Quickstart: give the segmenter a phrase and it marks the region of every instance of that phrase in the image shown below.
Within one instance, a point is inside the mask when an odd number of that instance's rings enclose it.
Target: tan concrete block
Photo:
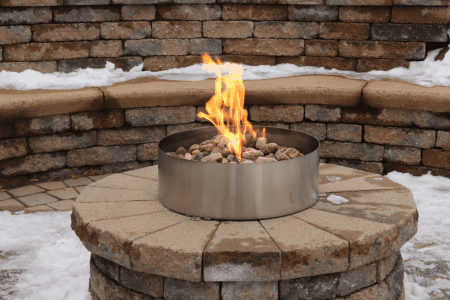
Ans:
[[[9,193],[16,197],[25,196],[32,194],[36,194],[37,193],[45,191],[39,187],[35,185],[29,185],[27,186],[21,187],[14,189],[8,190],[8,194]]]
[[[223,53],[226,54],[249,55],[262,55],[285,56],[296,56],[304,54],[304,40],[300,39],[286,39],[264,38],[244,38],[242,39],[223,39]]]
[[[70,187],[66,188],[57,190],[53,190],[46,192],[49,194],[62,200],[72,199],[77,198],[79,194],[78,193],[74,188]]]
[[[418,23],[422,24],[427,23],[436,24],[448,24],[449,20],[449,7],[438,7],[416,6],[392,6],[392,16],[391,23]],[[423,3],[426,5],[426,2]]]
[[[286,63],[293,64],[299,66],[311,66],[319,68],[343,70],[352,71],[356,71],[357,67],[357,60],[353,58],[335,57],[311,56],[300,56],[298,57],[277,57],[277,64],[282,64]]]
[[[35,194],[27,196],[22,197],[18,197],[17,200],[29,207],[31,206],[35,206],[49,203],[58,201],[59,199],[56,198],[49,195],[45,193],[38,193],[40,194]]]
[[[94,183],[89,186],[92,187],[106,187],[118,189],[124,189],[143,190],[152,192],[158,189],[157,182],[149,179],[132,176],[125,175],[121,174],[117,174],[110,176]]]
[[[344,40],[368,40],[370,36],[370,24],[360,23],[355,23],[333,22],[321,22],[319,30],[319,36],[321,39]]]
[[[327,132],[326,125],[322,123],[292,123],[289,128],[292,130],[304,132],[312,135],[319,139],[321,141],[325,139],[326,137]]]
[[[281,279],[289,279],[303,277],[307,277],[322,274],[340,272],[348,270],[349,264],[349,245],[347,241],[316,227],[291,216],[266,220],[259,221],[273,240],[281,250]]]
[[[422,157],[422,161],[425,166],[429,166],[442,169],[446,169],[450,170],[450,151],[442,151],[438,149],[428,149],[423,151]]]
[[[363,6],[339,6],[339,20],[345,22],[351,22],[374,23],[382,23],[389,22],[391,18],[391,7]]]
[[[255,26],[253,22],[249,21],[204,21],[203,24],[203,37],[220,38],[245,38],[252,37],[253,31]]]
[[[39,172],[43,172],[55,169],[63,168],[66,164],[66,157],[65,153],[57,152],[55,153],[47,153],[28,155],[24,157],[3,161],[0,161],[0,173],[5,176],[8,177],[31,174]]]
[[[3,200],[5,200],[11,198],[11,195],[10,195],[5,192],[1,191],[0,194],[0,201]]]
[[[327,124],[327,139],[342,141],[356,142],[360,143],[362,139],[362,125],[346,124],[338,123],[340,124],[335,124],[329,123],[331,124]]]
[[[264,22],[255,22],[254,28],[253,37],[260,38],[272,38],[289,39],[293,38],[298,39],[308,39],[317,38],[319,34],[319,27],[318,23],[314,22],[301,22],[279,21],[266,21]]]
[[[288,16],[288,5],[283,5],[255,4],[232,4],[224,3],[222,11],[222,20],[257,20],[264,21],[283,20],[287,20]]]
[[[290,123],[295,122],[299,122],[303,121],[304,115],[304,107],[300,105],[260,105],[256,106],[252,106],[249,111],[250,115],[250,120],[258,122],[264,121],[275,122],[285,122]]]
[[[363,41],[343,40],[339,42],[338,47],[339,55],[343,57],[365,58],[398,59],[423,60],[426,55],[426,44],[421,42],[393,42],[371,41]]]
[[[91,180],[96,181],[98,181],[109,176],[114,175],[112,174],[104,174],[102,175],[96,175],[88,176]]]
[[[268,281],[280,279],[281,253],[279,249],[261,225],[259,222],[222,222],[205,249],[203,259],[203,273],[205,281]]]
[[[371,81],[364,87],[362,95],[363,100],[368,106],[376,108],[384,108],[420,110],[446,113],[450,112],[450,87],[434,86],[436,87],[425,87],[406,83],[390,81]]]
[[[9,200],[4,200],[0,201],[0,211],[8,211],[12,212],[21,211],[25,209],[27,207],[14,199],[7,199]]]
[[[130,259],[130,245],[133,241],[165,228],[172,226],[187,220],[187,217],[171,212],[155,212],[155,213],[97,221],[92,222],[76,231],[86,248],[91,252],[114,262],[128,268],[131,268]]]
[[[0,89],[0,97],[2,100],[0,103],[0,120],[16,119],[29,118],[43,116],[58,115],[76,112],[85,111],[99,110],[103,108],[103,93],[97,89],[99,88],[87,87],[82,89],[68,90],[22,90]]]
[[[404,146],[414,147],[419,148],[431,148],[435,147],[436,134],[434,130],[414,129],[404,128],[386,127],[366,125],[364,127],[364,140],[367,142],[381,144]]]
[[[399,228],[394,225],[381,223],[353,217],[314,209],[309,209],[293,215],[293,216],[340,237],[348,241],[350,245],[350,251],[349,268],[352,269],[375,261],[385,256],[392,251],[392,247],[400,233]]]
[[[164,283],[164,299],[170,300],[181,299],[209,300],[220,300],[220,289],[221,283],[217,282],[195,282],[177,279],[169,278],[165,278]]]
[[[223,282],[221,290],[222,300],[244,300],[248,299],[269,300],[278,300],[278,281],[249,282],[245,282],[239,281],[237,282]]]
[[[327,0],[326,4],[329,5],[362,5],[381,6],[391,6],[392,4],[392,0]]]
[[[387,286],[383,281],[382,283],[373,285],[369,287],[363,289],[345,297],[345,300],[372,300],[385,299],[389,299],[388,287]]]
[[[19,73],[29,69],[42,73],[50,73],[57,72],[57,62],[55,61],[42,61],[38,62],[6,62],[0,63],[0,71],[18,72]]]
[[[133,190],[127,189],[119,189],[100,187],[95,187],[87,186],[83,191],[77,199],[76,201],[77,203],[82,202],[125,202],[135,200],[157,200],[158,192],[156,191]]]
[[[305,43],[305,55],[310,56],[317,56],[334,57],[338,55],[338,41],[336,40],[306,40]]]
[[[31,40],[31,33],[30,26],[2,26],[0,29],[0,35],[1,39],[0,44],[6,44],[25,43],[29,43]]]
[[[126,175],[140,177],[153,180],[158,180],[158,166],[156,165],[157,166],[153,166],[139,169],[131,171],[125,172],[122,174]]]
[[[124,39],[142,39],[151,37],[152,30],[150,22],[142,21],[134,21],[130,22],[105,22],[100,24],[101,28],[101,37],[104,39],[113,39],[117,40]]]
[[[380,70],[385,71],[390,70],[394,68],[401,67],[408,68],[409,66],[409,61],[405,60],[385,59],[358,59],[358,63],[357,70],[359,72],[368,72],[374,70]]]
[[[185,3],[195,3],[194,5],[188,4],[174,4],[178,2],[174,2],[174,3],[170,5],[163,6],[163,5],[158,6],[158,15],[161,20],[197,20],[201,21],[210,20],[219,20],[221,17],[221,7],[213,2],[215,4],[200,4],[201,1],[196,1],[194,2],[188,1]],[[202,24],[205,25],[205,23]]]
[[[444,131],[437,131],[437,133],[436,146],[441,148],[444,150],[450,150],[450,132]]]
[[[390,274],[394,267],[399,257],[399,253],[395,252],[386,257],[381,259],[377,261],[377,282],[380,283],[385,279],[388,274]]]
[[[80,193],[84,190],[85,186],[80,186],[78,187],[74,187],[77,192]]]
[[[365,143],[356,143],[324,140],[320,145],[319,149],[319,153],[320,157],[325,158],[331,158],[348,159],[368,161],[377,161],[381,162],[383,158],[384,148],[382,145],[378,145]]]
[[[54,211],[56,210],[46,205],[37,205],[39,206],[28,207],[24,209],[25,213],[32,213],[48,211]]]
[[[68,59],[87,58],[89,55],[89,42],[82,41],[78,42],[62,42],[40,43],[14,44],[10,45],[3,45],[3,61],[26,61],[57,60]]]
[[[150,21],[155,19],[156,11],[155,5],[148,5],[145,4],[141,5],[122,5],[122,20],[131,20],[129,21],[138,20],[146,20]]]
[[[140,272],[137,272],[124,267],[120,267],[120,284],[126,288],[148,295],[154,297],[162,298],[164,295],[164,278],[161,276]]]
[[[131,260],[134,270],[154,274],[180,279],[192,281],[202,281],[202,257],[203,251],[219,225],[219,222],[213,221],[187,221],[171,227],[170,227],[147,236],[133,241],[131,253]]]
[[[64,184],[70,187],[81,186],[85,186],[95,182],[90,179],[91,178],[85,177],[84,176],[76,179],[69,179],[63,180]]]
[[[63,0],[0,0],[0,5],[6,7],[19,7],[28,6],[32,7],[39,6],[62,6],[63,4]]]
[[[193,123],[174,125],[168,125],[167,128],[167,135],[170,135],[175,133],[189,130],[198,128],[202,128],[212,126],[214,125],[208,121],[207,122],[209,123]],[[200,120],[200,118],[196,117],[196,121]],[[197,110],[197,114],[199,110],[199,108],[198,107]],[[207,119],[203,119],[201,120],[205,120]]]
[[[152,21],[152,38],[160,39],[181,38],[197,38],[202,37],[202,22],[198,21]]]
[[[91,41],[89,45],[90,57],[118,57],[123,56],[123,52],[122,41],[120,40],[97,40],[95,41]]]
[[[71,211],[74,203],[74,200],[63,200],[61,201],[59,201],[46,204],[57,211]]]
[[[68,187],[61,181],[53,181],[55,182],[49,181],[51,182],[37,183],[36,184],[36,185],[47,190],[53,190],[65,188]]]
[[[411,165],[419,165],[421,161],[421,150],[417,148],[409,147],[402,147],[390,146],[386,145],[384,153],[384,161],[392,163],[397,163]]]
[[[33,42],[44,42],[67,41],[95,40],[100,38],[100,24],[78,23],[73,23],[71,24],[44,24],[32,25],[31,29],[33,33]]]

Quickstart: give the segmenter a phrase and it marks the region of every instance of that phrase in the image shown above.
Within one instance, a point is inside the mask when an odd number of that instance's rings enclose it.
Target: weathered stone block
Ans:
[[[130,144],[137,144],[153,142],[159,142],[165,135],[165,131],[164,127],[160,126],[153,126],[155,127],[138,128],[134,128],[114,129],[110,130],[106,129],[98,131],[97,144],[101,146],[119,145]]]
[[[165,278],[164,283],[164,299],[171,300],[176,300],[180,299],[187,300],[219,300],[220,296],[219,287],[220,283],[212,282],[193,282],[182,280],[175,279],[171,278]]]
[[[80,68],[105,68],[106,62],[110,62],[114,64],[116,69],[120,68],[125,72],[142,63],[142,57],[129,57],[124,57],[92,58],[71,60],[64,60],[58,61],[58,71],[63,72],[73,72]],[[109,55],[106,52],[105,55]],[[92,43],[89,44],[92,45]]]
[[[372,173],[378,174],[382,174],[383,172],[383,167],[384,169],[383,163],[379,162],[371,162],[356,160],[349,160],[333,159],[329,159],[326,163],[332,164],[339,165],[350,168],[366,171]]]
[[[131,161],[133,162],[118,163],[114,163],[100,166],[99,170],[105,173],[120,173],[145,167],[152,166],[152,162],[145,162]]]
[[[52,22],[52,11],[50,7],[30,7],[24,8],[2,8],[0,11],[0,25],[18,25],[31,24],[48,23]]]
[[[311,277],[301,278],[289,280],[281,280],[279,283],[280,295],[279,299],[282,300],[313,299],[331,299],[336,297],[337,293],[337,289],[338,277],[336,273],[332,274],[320,275]]]
[[[390,273],[390,274],[386,276],[385,281],[388,291],[389,299],[396,299],[398,295],[402,292],[404,275],[404,271],[403,260],[400,253],[399,253],[399,257],[393,269]]]
[[[304,115],[304,107],[300,105],[263,105],[259,106],[254,106],[250,107],[250,120],[258,122],[264,121],[275,122],[284,122],[288,123],[299,122],[303,121]]]
[[[144,39],[142,40],[128,40],[124,42],[124,55],[154,56],[155,55],[185,55],[189,54],[190,39]]]
[[[369,286],[376,283],[377,266],[376,262],[366,265],[350,270],[346,272],[339,273],[338,277],[337,294],[338,296],[342,297]]]
[[[346,297],[345,300],[366,300],[385,299],[389,299],[388,296],[388,290],[387,285],[383,282],[384,283],[376,284],[356,292]]]
[[[377,261],[377,282],[380,283],[385,279],[388,274],[390,274],[396,264],[397,261],[400,254],[397,252]]]
[[[65,166],[66,162],[66,158],[65,154],[61,153],[52,153],[48,154],[43,154],[29,155],[21,158],[0,162],[0,173],[4,176],[8,176],[6,177],[21,175],[31,174],[39,172],[44,172],[49,170],[61,168]]]
[[[157,39],[178,38],[197,38],[202,37],[202,22],[198,21],[153,21],[152,24],[152,37]]]
[[[413,115],[413,119],[414,125],[418,125],[417,126],[422,128],[441,129],[450,129],[450,115],[446,114],[441,114],[428,111],[411,111]]]
[[[262,55],[285,56],[296,56],[304,54],[304,40],[284,39],[272,39],[246,38],[244,39],[223,39],[223,53],[226,54],[253,55]]]
[[[62,7],[57,7],[53,8],[53,21],[56,22],[66,23],[93,22],[109,22],[120,21],[120,7],[116,6],[83,6],[79,7],[75,6],[66,6]]]
[[[340,124],[328,124],[327,127],[327,139],[342,141],[357,142],[361,142],[362,136],[362,125],[346,124],[338,123]]]
[[[39,1],[29,0],[2,0],[0,3],[1,6],[10,7],[31,6],[62,6],[63,4],[63,0],[43,0]]]
[[[450,178],[450,169],[448,170],[429,167],[421,166],[412,166],[400,164],[387,163],[387,162],[383,165],[385,165],[385,173],[389,173],[393,171],[396,171],[404,173],[409,173],[415,176],[419,176],[427,174],[429,172],[434,176],[441,176],[445,177]]]
[[[449,7],[438,7],[416,6],[392,6],[392,16],[391,23],[428,23],[449,24]]]
[[[204,21],[203,24],[203,37],[222,38],[243,38],[252,37],[253,31],[255,26],[253,22],[249,21]]]
[[[168,125],[167,128],[167,135],[170,135],[178,132],[185,131],[198,128],[201,128],[213,126],[213,124],[208,121],[207,123],[192,123],[176,125]]]
[[[324,39],[345,40],[365,40],[369,39],[370,33],[370,24],[360,23],[354,23],[332,22],[324,22],[320,23],[319,34],[320,38]]]
[[[195,121],[196,115],[196,108],[193,106],[181,106],[177,107],[158,107],[139,109],[130,109],[126,110],[125,115],[126,122],[132,126],[141,126],[158,125],[175,124],[190,123]]]
[[[344,40],[339,42],[338,48],[340,56],[346,57],[367,58],[381,58],[400,59],[423,60],[425,57],[425,43],[415,42],[393,42],[371,41],[348,41]]]
[[[360,23],[358,22],[367,23],[383,23],[391,21],[391,7],[375,6],[339,6],[339,20],[345,22],[349,22]]]
[[[28,152],[27,146],[27,142],[25,138],[17,138],[19,139],[14,139],[0,140],[0,160],[4,160],[12,158],[19,157],[26,155]]]
[[[200,38],[202,39],[192,39],[190,40],[189,51],[190,54],[201,55],[205,53],[206,52],[211,55],[216,54],[221,54],[222,52],[222,40],[220,39],[206,39]],[[192,64],[188,64],[190,65],[194,64],[193,62]]]
[[[67,131],[70,127],[70,117],[67,115],[57,115],[55,116],[50,116],[30,119],[20,120],[16,120],[6,121],[0,122],[0,138],[5,138],[21,136],[48,134]]]
[[[341,119],[341,108],[337,107],[333,108],[324,106],[316,105],[306,105],[305,108],[305,118],[308,120],[319,122],[339,122]]]
[[[373,24],[371,30],[371,39],[379,41],[387,41],[406,42],[410,41],[425,42],[447,42],[448,38],[447,33],[448,25],[428,24],[403,24],[381,23]]]
[[[289,129],[289,124],[285,123],[281,123],[277,122],[278,123],[272,122],[257,122],[251,121],[249,122],[253,125],[256,125],[266,127],[264,126],[271,127],[275,127],[280,128]]]
[[[328,158],[351,159],[356,159],[366,161],[382,161],[384,151],[383,146],[379,145],[367,144],[363,143],[359,144],[360,143],[339,142],[323,141],[320,146],[320,157]]]
[[[120,281],[120,266],[117,264],[100,256],[93,254],[91,254],[91,260],[98,269],[99,271],[118,282]]]
[[[128,145],[126,146],[98,147],[94,147],[85,149],[76,150],[72,150],[67,153],[67,165],[70,167],[78,167],[88,165],[102,165],[121,162],[127,162],[136,160],[136,145]]]
[[[142,21],[133,21],[131,22],[106,22],[100,24],[101,30],[101,37],[104,39],[117,39],[115,40],[124,39],[142,39],[147,38],[152,36],[152,30],[150,22]]]
[[[397,163],[411,165],[419,165],[421,161],[421,151],[419,148],[405,147],[386,146],[385,145],[384,160],[392,163]]]
[[[111,4],[111,0],[65,0],[64,6],[65,5],[104,5]]]
[[[386,127],[366,125],[364,128],[364,141],[379,144],[383,144],[414,147],[421,148],[431,148],[435,146],[435,142],[436,134],[434,130],[411,129],[404,128]]]
[[[338,57],[326,57],[304,56],[298,57],[277,57],[277,64],[285,63],[289,63],[294,64],[298,66],[307,66],[322,67],[326,69],[336,69],[341,70],[356,71],[357,64],[357,60],[353,59]]]
[[[406,60],[399,60],[377,59],[359,59],[358,61],[357,72],[368,72],[374,70],[380,70],[385,71],[390,70],[394,68],[401,67],[408,68],[410,63]]]
[[[163,55],[165,56],[154,56],[148,57],[144,59],[144,70],[153,71],[158,71],[165,70],[173,68],[180,68],[189,66],[198,63],[202,63],[202,59],[200,55],[178,56],[169,56]],[[197,50],[193,47],[194,43],[193,40],[201,40],[199,39],[192,39],[188,45],[187,50],[189,54],[192,51],[197,51],[202,48],[197,48]]]
[[[111,128],[122,127],[124,123],[124,115],[122,111],[101,111],[85,112],[71,115],[71,124],[72,130],[86,130],[107,128]]]
[[[76,133],[65,133],[61,134],[31,137],[28,139],[31,152],[32,153],[52,152],[64,150],[70,150],[74,149],[91,147],[95,145],[97,140],[97,135],[95,131],[88,131],[90,132]]]
[[[321,141],[325,139],[326,137],[327,132],[326,125],[322,123],[294,123],[290,125],[289,129],[304,132],[312,135],[319,139]]]
[[[393,0],[393,5],[409,5],[416,6],[414,5],[421,6],[425,6],[423,5],[432,6],[448,6],[448,1],[446,0]]]
[[[124,267],[120,267],[120,284],[125,287],[144,294],[159,298],[164,296],[163,289],[163,277],[161,276],[155,275],[134,271]]]
[[[141,161],[156,160],[158,159],[158,144],[156,143],[149,143],[147,144],[138,145],[137,148],[137,160]]]
[[[312,22],[296,22],[274,21],[269,21],[265,22],[255,22],[255,28],[253,34],[254,37],[259,38],[280,38],[287,39],[291,38],[302,39],[308,39],[317,38],[319,33],[319,28],[318,23]]]
[[[122,11],[121,9],[122,18],[123,20],[132,21],[145,20],[150,21],[155,19],[156,11],[155,5],[122,5]]]
[[[23,43],[27,43],[31,41],[31,33],[30,26],[3,26],[1,27],[0,28],[0,33],[1,39],[0,44],[8,44]]]
[[[433,167],[437,168],[441,168],[450,170],[450,151],[443,151],[436,149],[428,149],[423,151],[423,153],[422,160],[424,165]]]
[[[336,40],[306,40],[305,43],[305,55],[310,56],[321,56],[332,57],[337,56],[338,52],[337,48],[338,46],[338,41]]]
[[[338,20],[339,10],[338,6],[318,5],[288,5],[288,19],[290,20],[310,22],[325,22],[336,21]]]
[[[274,281],[265,281],[261,282],[222,282],[221,295],[223,300],[244,300],[248,299],[269,300],[278,300],[278,282]]]
[[[78,23],[73,24],[52,24],[32,25],[31,29],[33,33],[33,42],[43,42],[66,41],[93,40],[100,38],[100,24]]]
[[[392,0],[325,0],[326,5],[362,5],[381,6],[391,6],[392,4]]]
[[[89,42],[56,42],[52,43],[33,43],[23,44],[5,45],[3,49],[4,50],[3,57],[4,61],[24,61],[57,60],[66,59],[85,58],[89,56]]]
[[[90,44],[90,56],[93,57],[118,57],[123,55],[122,41],[118,41],[112,40],[114,41],[102,40],[98,40],[96,41],[92,41]]]
[[[288,5],[278,5],[256,4],[223,4],[222,13],[222,20],[256,20],[265,21],[284,20],[288,19]]]
[[[437,131],[437,135],[436,146],[441,148],[444,150],[450,150],[450,132],[446,131]]]
[[[158,8],[157,15],[160,20],[179,20],[192,21],[221,20],[221,9],[219,5],[213,4],[171,4],[169,5],[159,5]],[[205,26],[205,23],[202,24]]]
[[[18,72],[19,73],[29,69],[42,73],[50,73],[57,72],[57,62],[55,61],[43,61],[39,62],[10,62],[0,63],[0,71]],[[0,61],[2,61],[2,50],[0,50]]]
[[[368,108],[363,110],[352,107],[343,107],[342,110],[342,121],[346,123],[370,124],[374,125],[395,126],[412,126],[414,123],[414,114],[412,110],[384,109]]]

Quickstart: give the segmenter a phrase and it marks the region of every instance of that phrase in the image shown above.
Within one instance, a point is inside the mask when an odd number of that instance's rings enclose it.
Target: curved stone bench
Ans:
[[[87,186],[75,202],[72,215],[72,227],[88,250],[92,253],[90,286],[94,299],[110,299],[110,295],[121,295],[122,299],[152,299],[146,296],[168,299],[180,299],[178,295],[195,295],[184,299],[221,299],[271,299],[328,299],[343,297],[347,299],[368,299],[369,295],[378,295],[387,299],[403,299],[403,268],[399,248],[417,232],[418,214],[412,194],[408,189],[379,175],[334,165],[320,164],[320,200],[314,207],[301,212],[280,218],[243,222],[225,222],[192,218],[169,211],[157,201],[157,166],[116,174]],[[326,199],[332,194],[347,198],[348,202],[336,205]]]

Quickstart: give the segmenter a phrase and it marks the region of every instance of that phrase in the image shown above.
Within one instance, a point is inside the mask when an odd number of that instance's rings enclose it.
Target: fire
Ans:
[[[215,72],[218,77],[215,82],[215,94],[206,104],[206,110],[208,114],[201,112],[198,113],[198,117],[207,119],[214,124],[227,143],[230,151],[235,154],[240,162],[243,145],[246,141],[245,134],[251,134],[255,139],[258,133],[253,130],[252,126],[247,119],[248,113],[244,106],[244,98],[245,90],[242,78],[243,73],[243,69],[240,64],[232,63],[222,63],[217,57],[217,62],[214,62],[212,58],[205,52],[202,56],[204,64],[202,68],[209,71],[210,73]],[[265,136],[265,129],[260,136]],[[221,86],[224,85],[225,89],[223,91]],[[224,75],[222,73],[229,73]]]

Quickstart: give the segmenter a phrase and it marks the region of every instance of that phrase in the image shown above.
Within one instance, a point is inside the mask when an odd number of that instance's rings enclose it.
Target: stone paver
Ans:
[[[96,181],[102,180],[102,179],[112,175],[114,174],[105,174],[103,175],[96,175],[88,176],[91,180],[95,182]]]
[[[30,195],[38,193],[45,191],[44,190],[35,185],[27,185],[29,186],[25,186],[9,190],[8,193],[12,194],[13,196],[18,197]]]
[[[157,180],[158,180],[158,166],[151,166],[153,167],[144,168],[126,172],[122,174],[124,174],[132,176],[140,177],[148,179]]]
[[[77,192],[80,193],[85,189],[85,186],[77,186],[79,187],[74,187]]]
[[[85,188],[77,199],[77,203],[80,202],[119,202],[135,200],[157,200],[157,191],[132,190],[126,189],[119,189],[100,187],[94,187],[91,185]]]
[[[47,193],[62,200],[72,199],[77,198],[79,194],[78,193],[74,188],[70,187],[62,189],[49,191]]]
[[[89,186],[94,187],[108,187],[118,189],[131,189],[138,190],[155,191],[157,194],[157,185],[153,185],[154,181],[147,179],[139,177],[120,174],[116,174],[111,176],[110,176],[94,183]]]
[[[38,193],[40,194],[35,194],[23,197],[19,197],[16,199],[22,203],[23,203],[29,207],[45,204],[58,201],[58,199],[49,195],[45,193]]]
[[[11,198],[11,195],[10,195],[5,192],[0,192],[0,201],[3,200],[5,200]]]
[[[72,209],[72,207],[75,201],[73,200],[64,200],[60,201],[49,203],[46,205],[58,211],[71,211]]]
[[[35,184],[41,187],[47,190],[51,190],[62,189],[68,187],[61,181],[54,181],[56,182],[49,181],[51,182],[39,183]]]
[[[26,207],[26,206],[14,199],[7,199],[9,200],[4,200],[0,201],[0,211],[4,211],[2,210],[13,212],[24,210]]]
[[[93,181],[87,177],[79,177],[81,178],[73,179],[68,179],[63,181],[66,185],[70,187],[81,186],[89,185],[89,184],[93,183]]]
[[[38,206],[28,207],[24,209],[25,213],[32,213],[41,212],[50,211],[54,211],[56,210],[46,205],[36,205]]]

